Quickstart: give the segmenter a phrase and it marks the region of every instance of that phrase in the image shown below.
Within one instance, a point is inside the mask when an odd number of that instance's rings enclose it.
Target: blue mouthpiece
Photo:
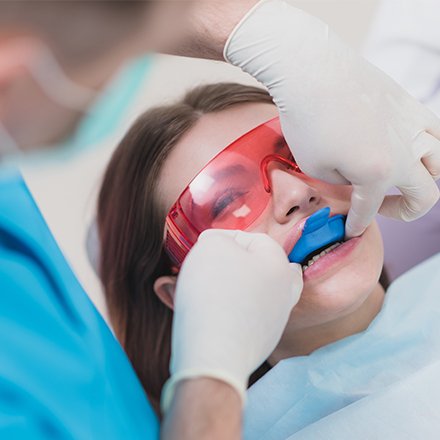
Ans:
[[[290,262],[301,263],[305,262],[306,258],[314,252],[333,243],[343,240],[345,235],[345,222],[346,216],[340,214],[330,217],[330,207],[325,207],[316,212],[308,218],[305,224],[300,238],[288,256]]]

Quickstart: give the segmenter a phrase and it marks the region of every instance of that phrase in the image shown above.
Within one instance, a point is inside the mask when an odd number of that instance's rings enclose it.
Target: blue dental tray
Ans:
[[[317,250],[331,244],[344,239],[345,233],[345,222],[346,216],[339,214],[330,217],[330,207],[325,207],[316,212],[308,218],[304,226],[302,234],[300,238],[288,256],[289,261],[302,264],[308,256]]]

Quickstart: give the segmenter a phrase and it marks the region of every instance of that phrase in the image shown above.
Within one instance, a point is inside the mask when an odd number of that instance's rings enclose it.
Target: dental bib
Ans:
[[[345,222],[346,216],[340,214],[330,217],[330,207],[325,207],[316,212],[308,218],[303,228],[302,235],[288,256],[290,262],[299,263],[301,264],[306,261],[307,257],[316,251],[336,242],[343,240],[345,235]]]
[[[439,439],[440,425],[439,411],[440,407],[440,321],[440,271],[440,253],[396,279],[387,291],[382,309],[366,330],[317,349],[308,355],[289,358],[279,362],[249,389],[244,419],[244,440],[288,440],[417,439]]]

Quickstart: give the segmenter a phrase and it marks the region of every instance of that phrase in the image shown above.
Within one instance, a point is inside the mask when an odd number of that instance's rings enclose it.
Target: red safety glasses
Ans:
[[[179,267],[203,230],[212,229],[246,230],[258,219],[269,203],[271,195],[268,167],[271,162],[277,162],[296,172],[301,172],[295,161],[282,133],[278,117],[256,127],[239,138],[223,150],[208,163],[191,182],[173,205],[166,218],[165,241],[165,249],[175,267]]]

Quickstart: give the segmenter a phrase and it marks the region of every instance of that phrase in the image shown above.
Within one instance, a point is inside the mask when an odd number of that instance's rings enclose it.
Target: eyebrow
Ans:
[[[235,165],[226,167],[216,172],[212,177],[217,180],[224,179],[231,176],[231,175],[235,175],[241,173],[247,169],[242,165],[237,164]],[[281,135],[277,135],[272,144],[277,152],[288,147],[285,138]]]

